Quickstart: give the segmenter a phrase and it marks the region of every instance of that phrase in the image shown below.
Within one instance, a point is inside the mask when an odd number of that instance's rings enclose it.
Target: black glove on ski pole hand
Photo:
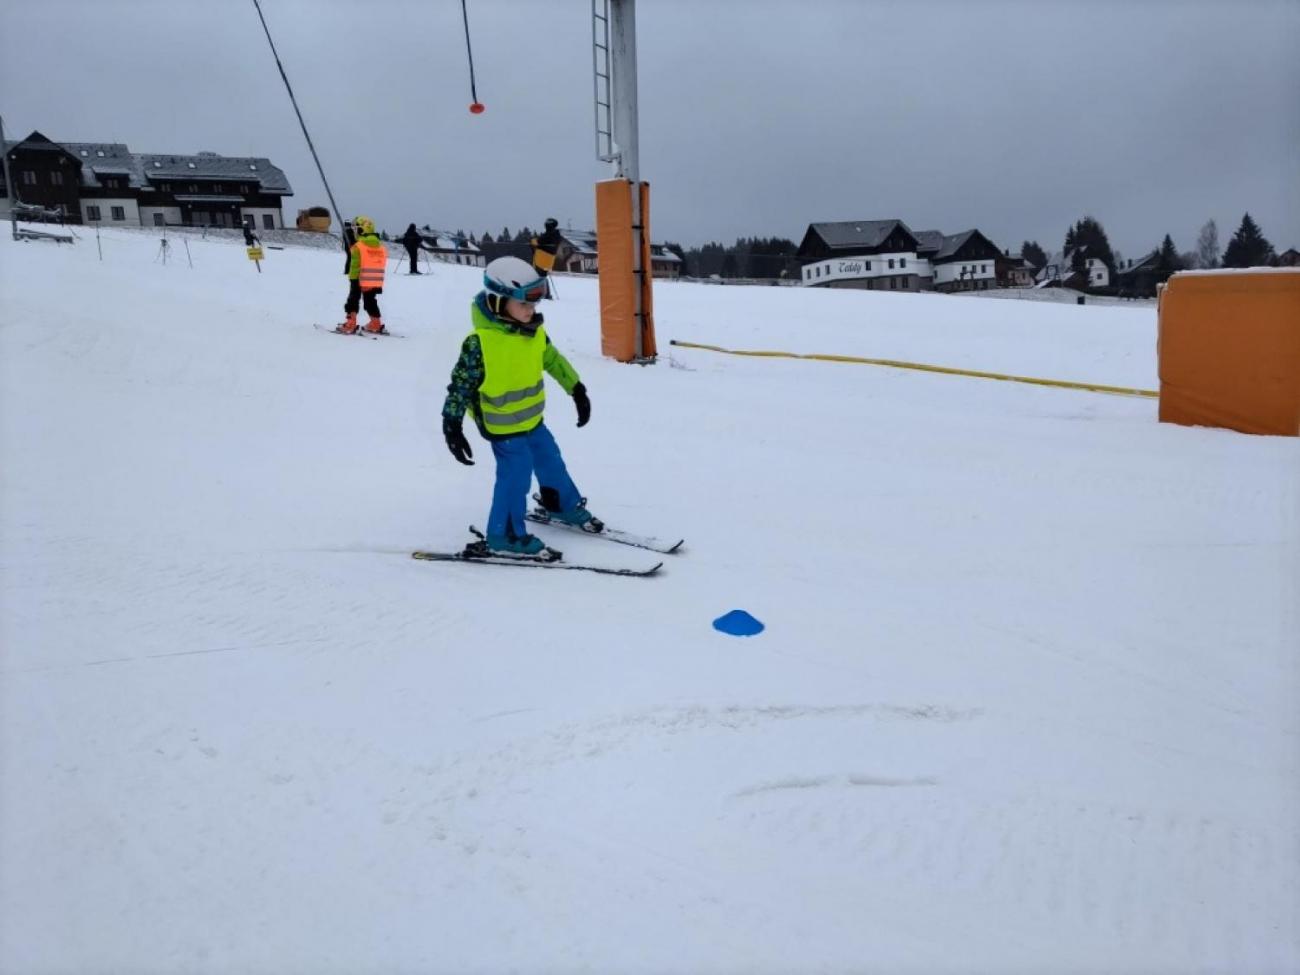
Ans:
[[[448,417],[443,417],[443,432],[448,448],[457,461],[465,465],[473,466],[471,446],[463,434],[461,421]]]
[[[572,394],[577,411],[578,419],[577,426],[582,427],[589,421],[591,412],[591,404],[585,386],[580,382],[573,387]]]

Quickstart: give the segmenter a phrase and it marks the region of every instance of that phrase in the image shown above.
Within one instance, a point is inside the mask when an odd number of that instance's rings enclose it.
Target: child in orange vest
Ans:
[[[364,216],[358,216],[351,222],[357,237],[349,249],[350,256],[348,271],[350,286],[344,309],[347,316],[345,322],[336,327],[336,331],[345,334],[355,334],[358,329],[357,315],[363,301],[369,319],[363,330],[369,333],[380,334],[385,333],[377,298],[382,292],[387,252],[377,235],[373,221]]]

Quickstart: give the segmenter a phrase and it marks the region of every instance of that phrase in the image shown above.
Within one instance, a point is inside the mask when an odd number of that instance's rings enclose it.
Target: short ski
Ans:
[[[662,566],[662,562],[643,568],[609,566],[584,563],[564,562],[562,553],[548,547],[535,555],[525,555],[509,556],[492,553],[487,547],[483,534],[471,525],[470,530],[477,538],[459,552],[445,552],[417,551],[412,553],[412,557],[419,560],[469,562],[488,564],[584,571],[610,575],[645,577],[655,574]]]
[[[414,551],[412,557],[419,560],[471,563],[560,570],[583,571],[609,575],[636,577],[648,577],[657,573],[664,563],[660,562],[646,568],[613,567],[562,561],[544,561],[472,554],[465,551],[454,552]]]
[[[552,519],[546,509],[539,507],[525,515],[529,521],[578,533],[591,537],[604,539],[612,542],[657,552],[663,554],[673,554],[683,545],[684,539],[673,541],[665,541],[657,538],[630,533],[604,525],[598,533],[579,526]]]
[[[373,340],[378,340],[384,338],[406,338],[405,334],[392,332],[387,330],[379,333],[368,332],[362,327],[351,333],[341,331],[338,326],[332,327],[314,323],[314,327],[321,331],[347,337],[361,337]]]

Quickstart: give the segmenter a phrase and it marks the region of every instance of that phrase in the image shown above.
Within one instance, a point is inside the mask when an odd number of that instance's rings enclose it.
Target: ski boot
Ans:
[[[345,322],[336,326],[334,330],[340,334],[351,335],[356,333],[358,329],[357,316],[355,312],[348,313]]]
[[[374,335],[383,334],[388,334],[384,327],[381,319],[377,317],[370,317],[363,330],[365,333]]]
[[[562,557],[562,553],[548,547],[538,538],[530,534],[519,536],[486,536],[471,526],[471,531],[476,537],[476,541],[470,543],[465,550],[466,557],[490,557],[542,562],[559,561]]]
[[[533,496],[540,506],[534,511],[540,519],[565,524],[591,534],[600,534],[605,526],[601,520],[593,516],[586,507],[587,498],[580,498],[577,505],[568,511],[559,511],[558,493],[549,488],[543,488],[539,494]]]

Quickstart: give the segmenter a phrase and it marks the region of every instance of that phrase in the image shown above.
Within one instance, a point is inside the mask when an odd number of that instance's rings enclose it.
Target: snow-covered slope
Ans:
[[[412,547],[458,547],[488,512],[491,453],[473,434],[478,465],[460,467],[443,447],[438,414],[480,272],[442,265],[432,277],[392,276],[383,299],[386,321],[408,338],[369,342],[313,330],[340,317],[342,256],[308,249],[269,251],[260,276],[232,241],[178,240],[163,265],[155,235],[124,232],[84,233],[76,246],[0,241],[2,662],[0,704],[0,971],[8,972],[1116,972],[1300,970],[1300,736],[1295,706],[1300,685],[1300,442],[1156,424],[1154,401],[844,364],[720,356],[667,341],[880,357],[1154,389],[1154,310],[664,282],[655,293],[662,362],[646,369],[601,359],[595,281],[564,276],[547,327],[591,389],[593,422],[577,431],[572,406],[553,386],[548,419],[593,510],[615,526],[689,539],[653,580],[412,562]],[[768,627],[751,640],[720,635],[710,621],[740,607]],[[567,534],[554,539],[570,556],[637,559],[638,553]]]

